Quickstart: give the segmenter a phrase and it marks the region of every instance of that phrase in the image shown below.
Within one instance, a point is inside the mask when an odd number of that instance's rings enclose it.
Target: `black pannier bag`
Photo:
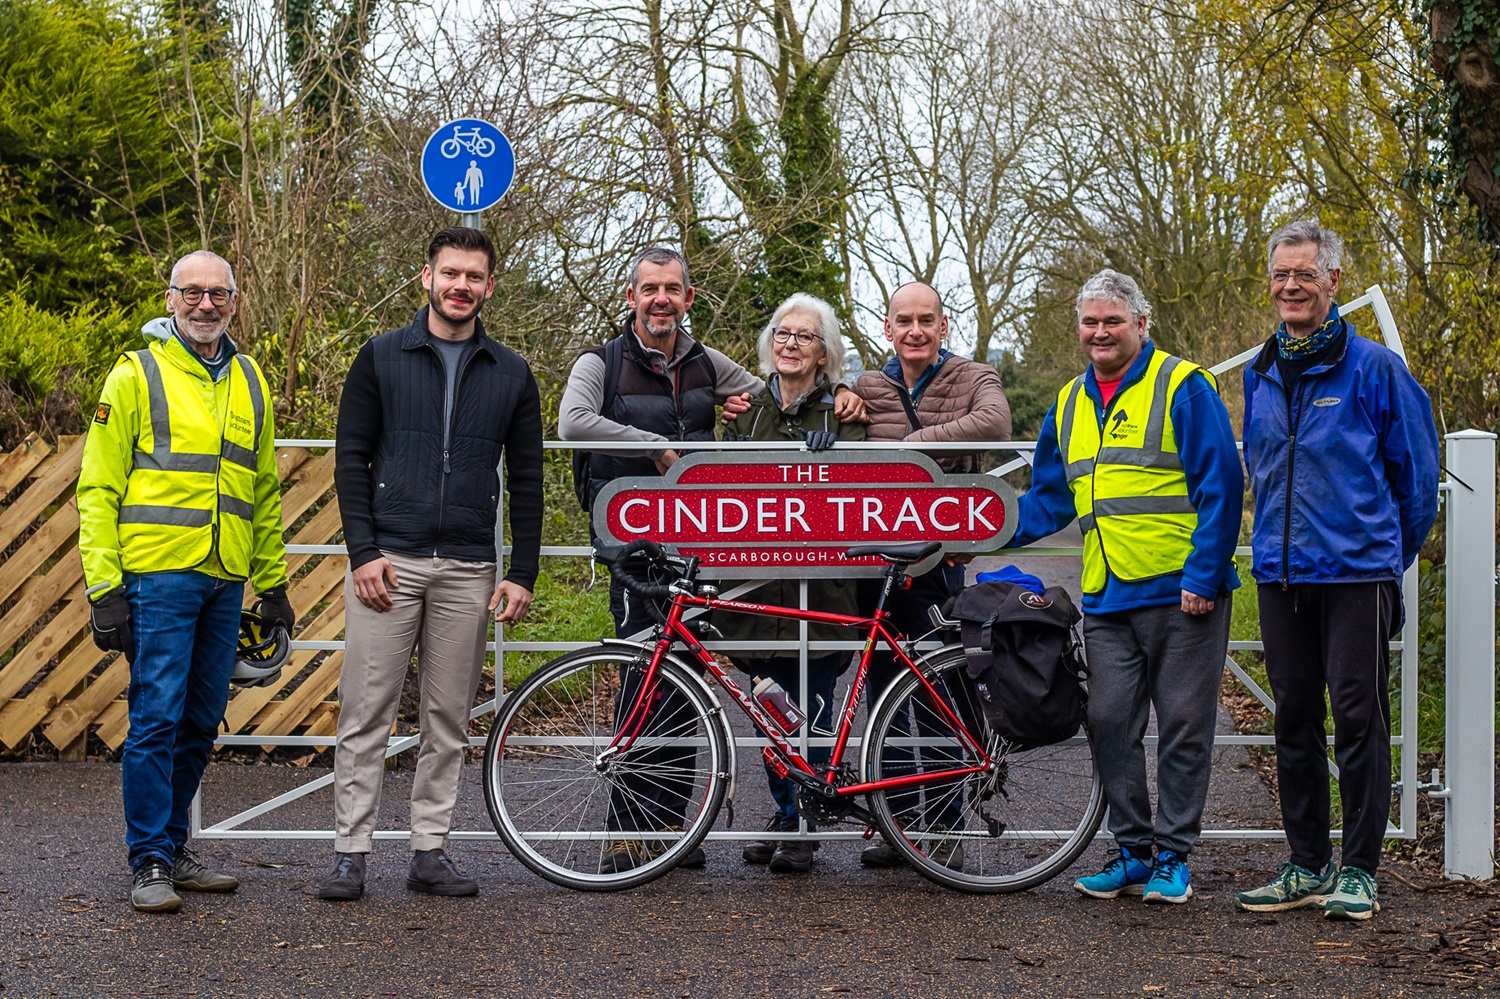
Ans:
[[[1085,718],[1087,669],[1076,627],[1081,617],[1064,587],[1049,587],[1042,595],[1012,582],[990,581],[969,586],[945,605],[945,616],[959,621],[968,665],[966,670],[990,729],[1016,745],[1041,747],[1076,736]]]

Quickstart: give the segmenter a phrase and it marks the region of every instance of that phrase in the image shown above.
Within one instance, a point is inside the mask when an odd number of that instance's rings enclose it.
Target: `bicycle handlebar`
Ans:
[[[673,571],[665,552],[659,544],[647,539],[640,539],[613,550],[596,550],[595,558],[607,566],[612,576],[617,580],[632,594],[647,600],[668,599],[672,596],[670,585],[651,583],[632,574],[627,563],[643,555],[647,570],[653,567]]]

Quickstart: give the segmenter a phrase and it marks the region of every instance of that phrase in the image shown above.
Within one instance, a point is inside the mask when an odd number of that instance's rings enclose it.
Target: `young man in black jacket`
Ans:
[[[479,886],[459,872],[445,851],[473,701],[484,657],[489,612],[500,622],[516,622],[527,614],[538,569],[543,503],[542,432],[538,388],[525,359],[487,336],[477,314],[493,291],[494,248],[481,231],[456,226],[438,231],[429,247],[421,281],[430,298],[410,326],[373,338],[362,347],[346,379],[339,411],[335,478],[350,569],[345,585],[346,649],[339,690],[341,705],[335,763],[336,863],[317,893],[326,900],[361,898],[380,796],[386,744],[415,646],[421,683],[421,745],[411,801],[411,865],[406,887],[431,895],[475,895]],[[501,454],[504,458],[513,548],[509,570],[498,582],[495,537]]]

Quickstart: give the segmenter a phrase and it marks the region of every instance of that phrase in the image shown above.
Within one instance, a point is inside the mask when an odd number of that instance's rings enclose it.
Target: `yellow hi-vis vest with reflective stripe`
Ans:
[[[257,592],[286,583],[286,571],[266,382],[251,358],[237,354],[217,382],[176,338],[122,355],[108,381],[88,437],[79,481],[80,549],[91,596],[120,584],[120,572],[147,573],[193,569],[240,580],[253,576]]]
[[[1193,549],[1192,535],[1198,523],[1178,453],[1170,407],[1177,390],[1192,373],[1201,371],[1216,388],[1213,376],[1199,366],[1156,349],[1140,379],[1118,390],[1105,410],[1102,433],[1093,400],[1084,391],[1085,375],[1078,376],[1060,390],[1056,406],[1056,435],[1084,538],[1082,587],[1085,593],[1102,593],[1111,573],[1120,580],[1139,581],[1181,572]]]

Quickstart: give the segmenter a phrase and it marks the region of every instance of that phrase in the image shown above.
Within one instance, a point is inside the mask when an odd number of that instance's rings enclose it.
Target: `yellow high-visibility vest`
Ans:
[[[1171,404],[1178,389],[1193,372],[1201,372],[1217,387],[1212,375],[1197,365],[1155,349],[1142,378],[1118,390],[1105,410],[1102,432],[1093,400],[1084,392],[1085,375],[1078,376],[1060,389],[1055,410],[1057,439],[1084,538],[1082,590],[1087,593],[1102,593],[1110,573],[1120,580],[1139,581],[1181,572],[1193,549],[1192,535],[1197,525],[1197,513],[1190,500],[1171,417]]]
[[[195,569],[235,579],[253,578],[258,593],[287,581],[272,430],[264,378],[251,358],[237,353],[225,374],[215,381],[177,338],[121,355],[108,380],[87,439],[79,482],[80,550],[91,595],[120,584],[122,572],[146,573]]]

